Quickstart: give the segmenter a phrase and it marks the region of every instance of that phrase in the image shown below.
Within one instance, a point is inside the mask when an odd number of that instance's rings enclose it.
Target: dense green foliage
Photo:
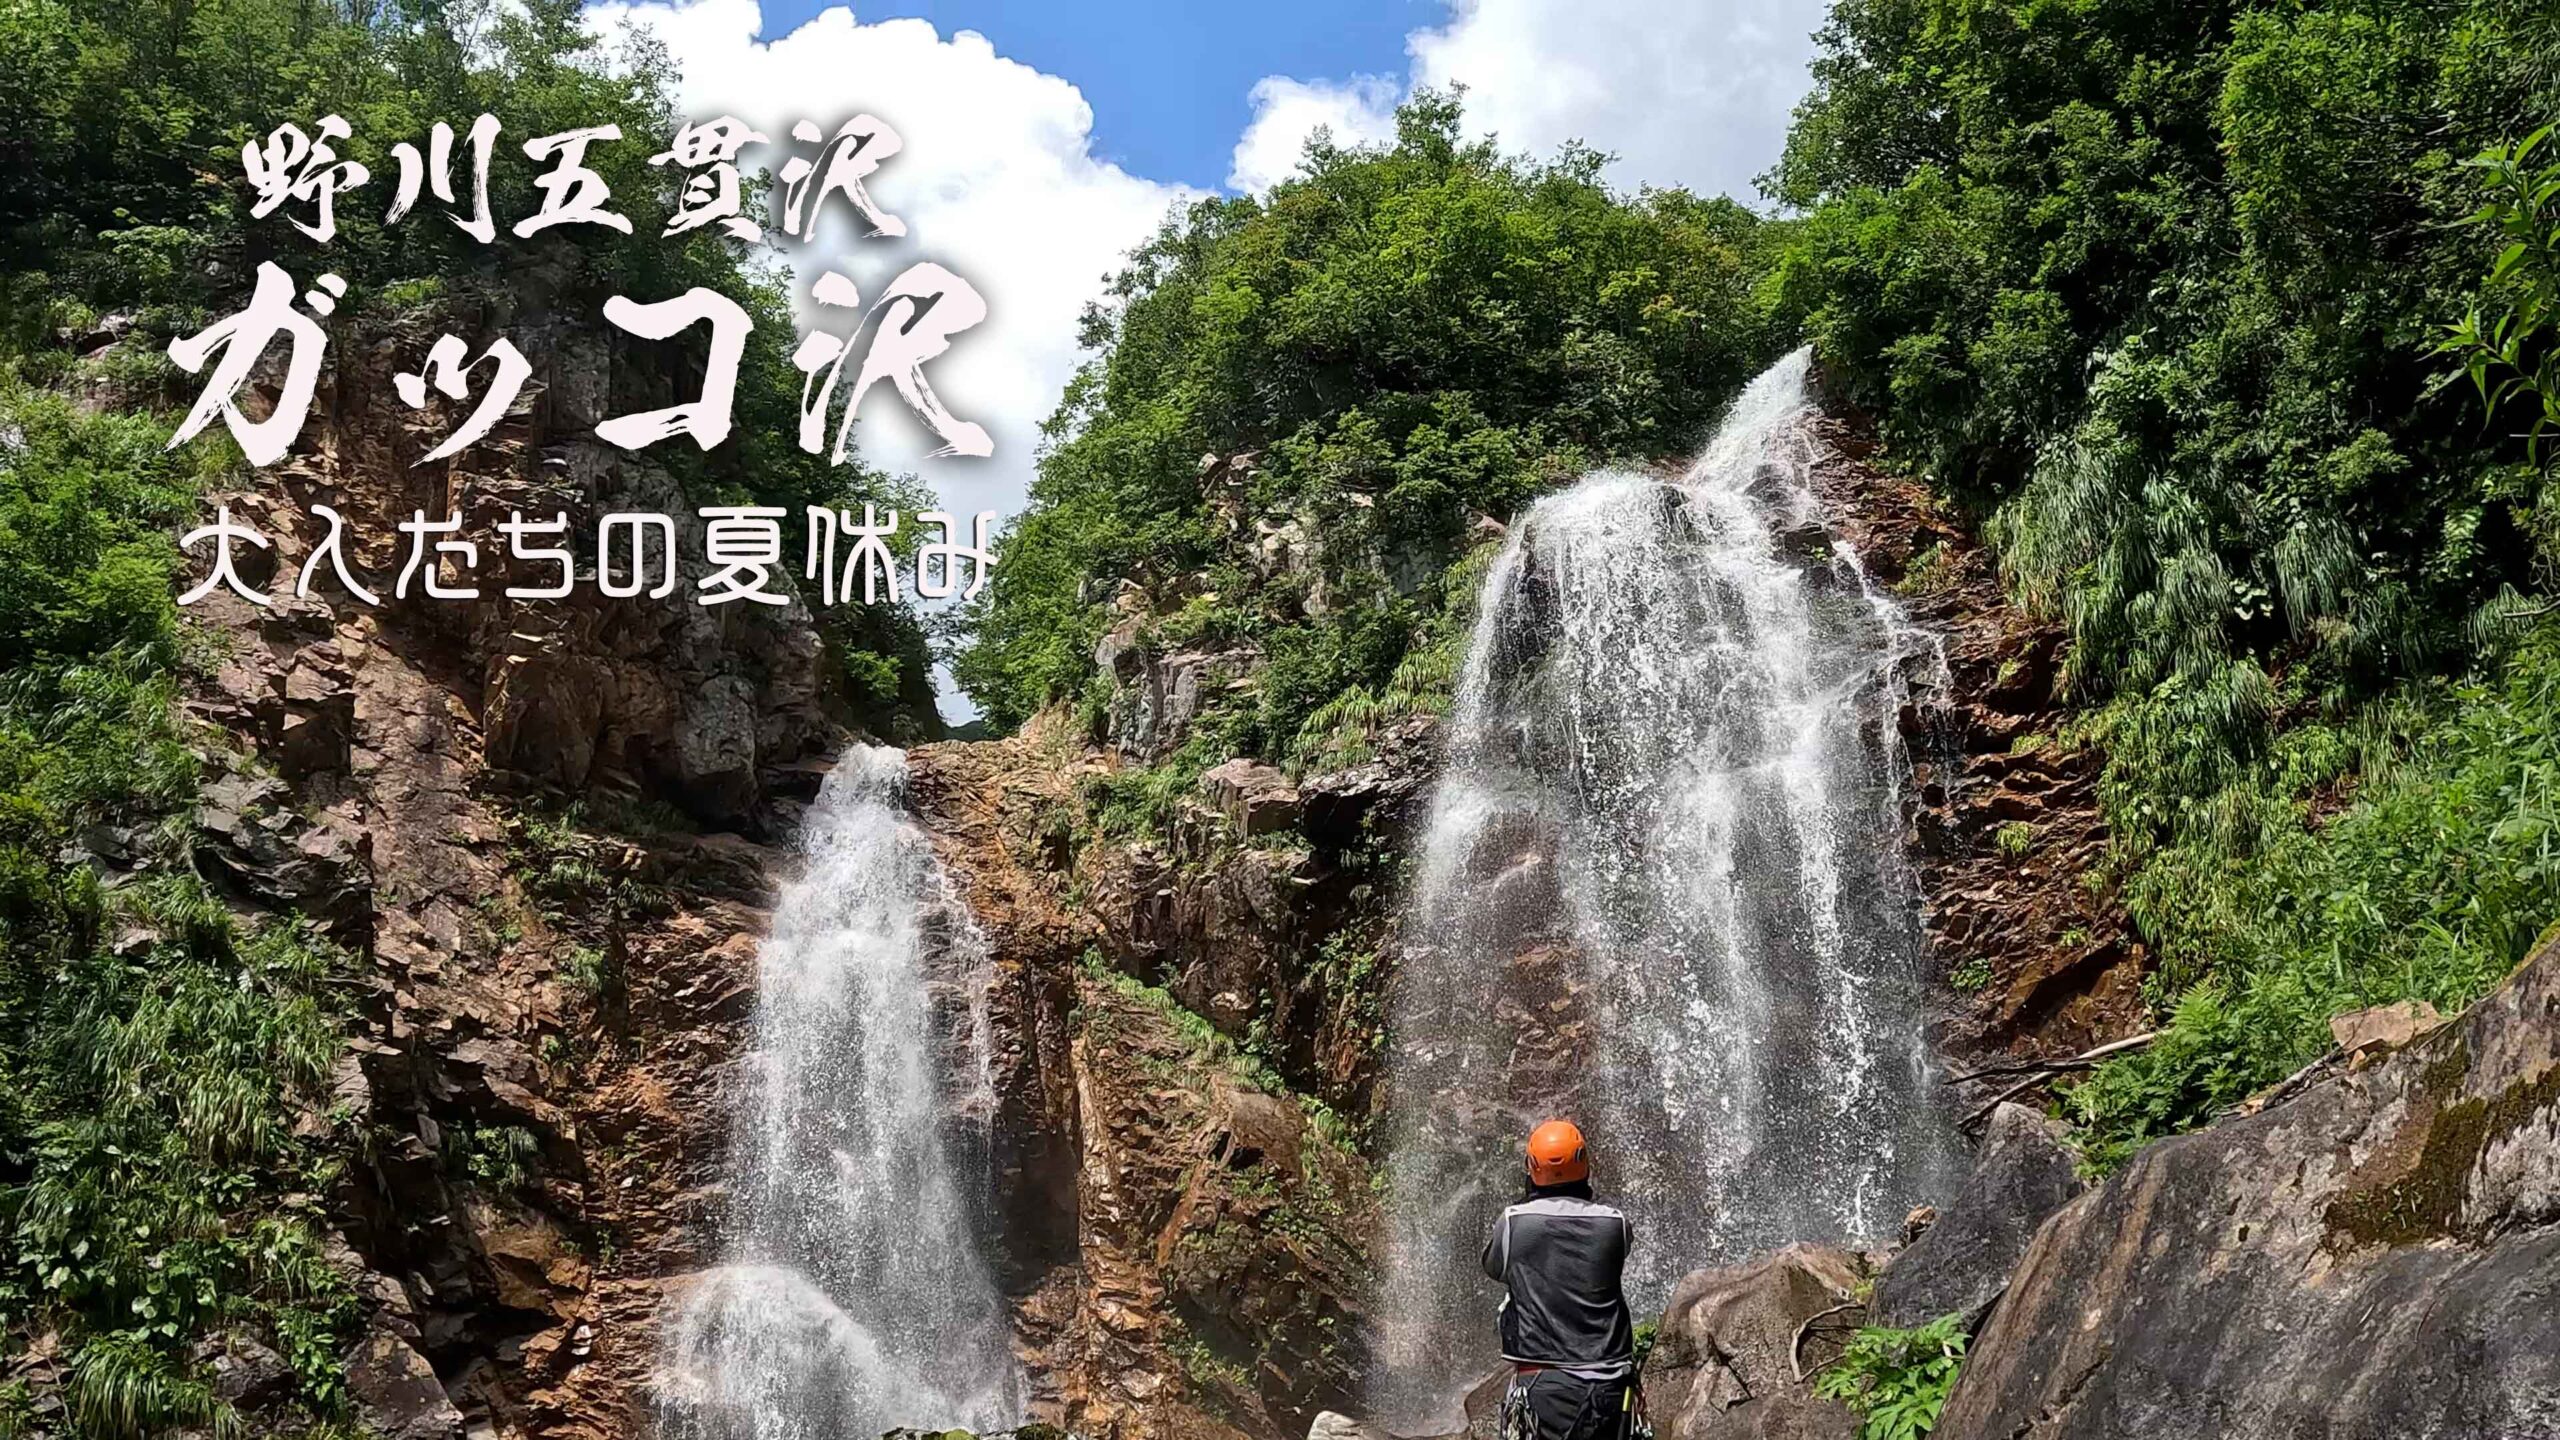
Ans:
[[[1914,1440],[1932,1433],[1958,1375],[1969,1340],[1956,1315],[1948,1315],[1907,1331],[1877,1326],[1861,1327],[1835,1362],[1816,1377],[1815,1394],[1842,1402],[1861,1417],[1860,1440]]]
[[[2487,305],[2476,305],[2449,328],[2441,350],[2460,357],[2492,420],[2523,401],[2532,424],[2528,435],[2538,453],[2543,437],[2560,423],[2560,346],[2553,345],[2552,327],[2560,321],[2560,157],[2554,157],[2554,125],[2546,125],[2512,146],[2493,146],[2470,163],[2482,172],[2488,199],[2469,221],[2492,227],[2503,244],[2485,285]]]
[[[2144,1141],[2199,1124],[2330,1048],[2326,1018],[2342,1011],[2414,997],[2450,1010],[2474,997],[2506,973],[2560,914],[2560,629],[2543,628],[2478,680],[2413,690],[2366,715],[2363,752],[2371,758],[2352,803],[2317,827],[2283,826],[2243,859],[2198,841],[2167,848],[2133,878],[2132,899],[2165,959],[2156,988],[2177,1001],[2164,1037],[2145,1053],[2105,1067],[2069,1097],[2088,1159],[2104,1168]],[[2342,743],[2329,727],[2307,725],[2278,738],[2275,749],[2286,758]]]
[[[1105,353],[1075,380],[1054,420],[1028,515],[1011,532],[956,673],[999,725],[1103,686],[1090,660],[1120,583],[1136,583],[1157,617],[1148,645],[1253,644],[1268,658],[1254,702],[1224,715],[1209,748],[1289,759],[1352,718],[1340,710],[1307,734],[1319,711],[1344,699],[1365,714],[1426,704],[1455,661],[1443,619],[1472,579],[1449,571],[1468,549],[1470,512],[1502,517],[1595,459],[1677,454],[1767,354],[1769,334],[1754,292],[1764,231],[1741,206],[1668,192],[1617,198],[1597,181],[1598,157],[1578,150],[1536,165],[1461,140],[1455,100],[1425,95],[1403,110],[1396,144],[1374,152],[1311,146],[1305,175],[1257,198],[1203,201],[1136,253],[1088,324]],[[1305,564],[1259,568],[1247,563],[1252,516],[1292,516]],[[1227,509],[1203,473],[1202,456],[1254,455]]]
[[[1840,0],[1775,186],[1806,213],[1777,283],[1846,392],[1875,412],[1899,460],[1984,518],[2018,592],[2069,625],[2068,691],[2089,707],[2077,738],[2104,746],[2113,874],[2161,962],[2154,992],[2174,1020],[2152,1052],[2111,1063],[2073,1097],[2094,1161],[2198,1120],[2319,1053],[2331,1012],[2408,995],[2459,1003],[2499,976],[2560,910],[2560,877],[2548,864],[2551,638],[2525,635],[2560,562],[2560,492],[2518,432],[2543,421],[2552,197],[2525,138],[2560,110],[2560,19],[2537,1],[2155,4],[2153,0]]]
[[[320,1259],[312,1197],[326,1194],[344,1150],[333,1125],[296,1126],[295,1113],[319,1114],[338,1039],[335,953],[287,922],[241,927],[186,868],[186,821],[196,768],[172,704],[183,641],[173,600],[171,526],[193,514],[197,468],[221,463],[212,441],[165,453],[165,426],[144,417],[88,415],[63,399],[0,378],[0,605],[0,957],[0,1329],[22,1340],[35,1324],[61,1325],[73,1376],[65,1400],[86,1436],[142,1435],[175,1425],[237,1428],[187,1363],[200,1334],[255,1320],[294,1365],[308,1406],[325,1415],[344,1399],[340,1350],[354,1314],[348,1283]],[[152,877],[103,891],[95,873],[59,857],[103,832],[147,862]]]

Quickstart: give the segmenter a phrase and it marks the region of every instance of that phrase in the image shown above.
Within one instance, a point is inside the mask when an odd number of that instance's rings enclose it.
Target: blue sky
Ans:
[[[1061,0],[909,0],[855,7],[862,20],[920,17],[947,34],[964,28],[986,34],[998,53],[1077,83],[1094,110],[1093,151],[1137,175],[1209,188],[1224,184],[1235,140],[1252,117],[1250,93],[1266,75],[1343,77],[1358,74],[1401,74],[1407,33],[1445,20],[1447,8],[1433,0],[1299,0],[1295,3],[1204,3],[1200,0],[1116,0],[1112,3],[1065,3]],[[778,0],[765,8],[769,34],[794,27],[824,7],[812,0]]]

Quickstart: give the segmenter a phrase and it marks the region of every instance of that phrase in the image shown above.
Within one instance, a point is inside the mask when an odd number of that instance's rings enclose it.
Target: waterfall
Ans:
[[[781,895],[759,957],[759,995],[731,1166],[729,1262],[691,1284],[669,1326],[661,1382],[662,1431],[685,1440],[837,1440],[901,1426],[998,1428],[1020,1420],[1025,1391],[1003,1306],[979,1242],[984,1185],[983,1140],[993,1101],[986,1051],[987,947],[923,833],[904,813],[905,756],[894,749],[855,747],[841,758],[806,820],[804,873]]]
[[[1420,854],[1390,1006],[1388,1223],[1377,1317],[1375,1411],[1408,1428],[1451,1424],[1455,1397],[1496,1363],[1495,1288],[1479,1274],[1476,1251],[1499,1208],[1518,1196],[1521,1138],[1549,1114],[1575,1118],[1591,1141],[1600,1196],[1630,1212],[1638,1245],[1627,1278],[1640,1317],[1657,1310],[1681,1273],[1793,1240],[1878,1238],[1950,1182],[1955,1142],[1927,1066],[1917,898],[1902,852],[1900,714],[1912,684],[1943,680],[1943,653],[1825,532],[1809,473],[1807,354],[1799,350],[1750,383],[1701,457],[1677,480],[1605,470],[1539,502],[1512,527],[1479,601]]]

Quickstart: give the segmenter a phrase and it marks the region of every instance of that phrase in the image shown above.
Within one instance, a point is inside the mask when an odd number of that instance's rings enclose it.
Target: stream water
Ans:
[[[907,766],[899,750],[856,746],[841,757],[805,823],[803,873],[780,897],[759,956],[759,998],[731,1162],[728,1262],[691,1283],[669,1322],[660,1380],[662,1433],[677,1440],[839,1440],[900,1426],[998,1428],[1019,1421],[1026,1401],[1006,1316],[981,1248],[985,1121],[992,1105],[986,1050],[986,945],[902,800]]]
[[[1374,1414],[1403,1430],[1449,1426],[1457,1397],[1496,1363],[1495,1288],[1477,1270],[1477,1250],[1499,1207],[1518,1197],[1520,1137],[1549,1113],[1575,1118],[1592,1142],[1600,1197],[1629,1211],[1638,1241],[1628,1283],[1638,1314],[1656,1313],[1683,1272],[1793,1240],[1876,1238],[1951,1183],[1956,1144],[1926,1063],[1917,900],[1903,855],[1899,715],[1914,686],[1943,681],[1943,655],[1826,531],[1809,473],[1807,356],[1799,351],[1751,382],[1705,451],[1677,480],[1608,470],[1541,501],[1514,524],[1481,592],[1417,870],[1390,1013],[1388,1235],[1376,1308]]]

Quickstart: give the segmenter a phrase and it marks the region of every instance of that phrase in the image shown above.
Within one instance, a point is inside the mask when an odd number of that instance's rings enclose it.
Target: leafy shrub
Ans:
[[[1651,458],[1689,446],[1742,380],[1775,352],[1755,282],[1766,240],[1759,220],[1734,202],[1666,191],[1617,196],[1600,183],[1601,157],[1574,146],[1546,164],[1507,158],[1490,142],[1462,142],[1456,98],[1424,94],[1400,111],[1395,143],[1365,151],[1312,142],[1303,173],[1266,196],[1202,201],[1134,254],[1087,325],[1102,354],[1067,389],[1025,514],[1002,541],[1002,564],[970,616],[956,675],[1001,728],[1096,685],[1091,656],[1124,582],[1163,600],[1167,631],[1194,638],[1252,637],[1271,658],[1243,745],[1268,759],[1285,759],[1324,708],[1355,687],[1384,694],[1422,626],[1454,598],[1434,582],[1467,548],[1470,511],[1502,517],[1599,456]],[[1236,563],[1264,517],[1292,535],[1291,552],[1262,579]],[[1202,455],[1255,457],[1238,472],[1203,472]],[[1182,582],[1207,570],[1216,599],[1198,599]]]
[[[2327,1050],[2327,1018],[2343,1011],[2417,997],[2450,1011],[2476,997],[2511,969],[2560,912],[2560,626],[2543,625],[2479,681],[2420,689],[2406,699],[2398,743],[2374,760],[2346,807],[2314,826],[2300,819],[2308,794],[2277,795],[2297,817],[2243,856],[2198,840],[2158,854],[2129,885],[2131,908],[2161,949],[2156,989],[2173,1004],[2162,1037],[2146,1050],[2105,1063],[2067,1097],[2086,1160],[2103,1170],[2149,1139],[2192,1127]]]
[[[1968,1342],[1958,1316],[1950,1314],[1913,1329],[1862,1326],[1837,1360],[1816,1378],[1815,1394],[1842,1402],[1861,1417],[1860,1440],[1915,1440],[1932,1432],[1959,1373]]]
[[[2449,328],[2439,350],[2459,358],[2492,419],[2512,402],[2524,402],[2531,413],[2529,439],[2537,450],[2544,434],[2560,424],[2560,350],[2548,332],[2560,319],[2560,161],[2537,162],[2537,153],[2550,154],[2555,127],[2546,125],[2514,144],[2492,146],[2467,163],[2482,172],[2486,201],[2468,223],[2495,229],[2504,243],[2482,287],[2493,313],[2476,304]]]

